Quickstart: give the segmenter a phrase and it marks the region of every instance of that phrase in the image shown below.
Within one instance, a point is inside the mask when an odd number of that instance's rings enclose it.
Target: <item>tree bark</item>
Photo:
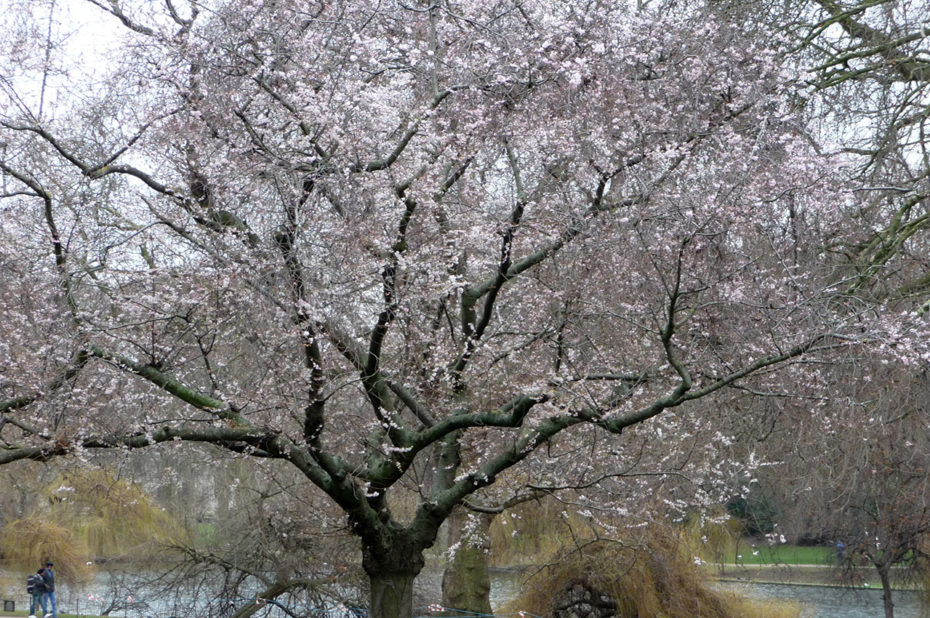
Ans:
[[[230,618],[248,618],[261,610],[265,609],[267,605],[276,603],[275,598],[290,589],[298,585],[298,582],[292,581],[286,582],[277,582],[265,588],[262,592],[257,595],[255,599],[240,607]]]
[[[369,618],[411,618],[412,614],[413,584],[416,574],[408,572],[400,572],[396,573],[385,573],[369,574],[370,580],[370,603]]]
[[[408,535],[396,531],[388,542],[373,546],[363,542],[363,567],[369,578],[370,586],[370,599],[369,618],[412,618],[413,584],[416,577],[424,566],[423,549],[419,544],[413,543]]]
[[[879,566],[878,571],[882,586],[883,594],[883,601],[885,618],[894,618],[894,606],[892,598],[892,590],[890,582],[890,566]]]
[[[443,574],[442,589],[444,607],[476,614],[490,615],[492,611],[490,603],[490,578],[488,568],[488,550],[490,546],[489,532],[494,515],[480,513],[471,515],[473,520],[469,521],[469,513],[463,509],[456,508],[448,521],[452,532],[451,543],[457,546],[452,562],[448,565]]]

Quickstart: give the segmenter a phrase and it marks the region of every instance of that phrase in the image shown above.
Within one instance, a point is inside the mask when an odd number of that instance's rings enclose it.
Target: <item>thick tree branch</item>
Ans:
[[[811,352],[822,342],[831,339],[830,334],[821,334],[783,353],[761,358],[738,370],[724,376],[701,388],[689,390],[683,381],[678,384],[668,396],[659,399],[649,405],[632,412],[596,422],[595,423],[614,433],[619,433],[622,429],[642,422],[657,415],[667,409],[678,406],[688,401],[697,400],[734,383],[760,370],[777,365]]]
[[[846,9],[833,0],[814,0],[832,16],[816,27],[806,39],[806,43],[833,23],[839,24],[850,36],[863,42],[864,47],[848,49],[812,70],[821,73],[832,67],[841,67],[836,75],[829,78],[821,87],[828,87],[857,76],[874,74],[877,68],[888,68],[897,79],[905,81],[919,81],[924,82],[930,80],[930,62],[899,51],[907,44],[924,39],[928,36],[922,26],[920,30],[899,36],[891,36],[854,18],[870,6],[884,3],[870,0],[850,9]],[[849,62],[874,56],[880,58],[879,62],[863,70],[852,71],[848,70]]]
[[[0,160],[0,169],[29,187],[43,202],[43,210],[52,243],[52,248],[59,280],[59,284],[73,321],[77,319],[77,306],[72,287],[71,277],[67,269],[67,251],[55,221],[52,196],[38,181],[9,167],[4,161]]]
[[[433,99],[428,107],[428,111],[417,117],[401,138],[386,158],[374,160],[363,164],[358,164],[350,168],[354,173],[363,172],[371,172],[384,170],[394,164],[407,147],[412,139],[418,133],[422,123],[433,111],[437,109],[446,98],[461,87],[455,86],[438,93]]]
[[[209,413],[218,418],[233,422],[247,428],[249,424],[232,405],[219,399],[205,395],[190,387],[168,376],[152,365],[138,362],[126,356],[109,352],[99,347],[91,347],[86,353],[92,356],[106,361],[121,369],[139,376],[180,400],[194,407]]]
[[[296,244],[298,231],[297,210],[298,205],[287,205],[285,209],[286,218],[283,230],[276,234],[275,240],[283,258],[290,285],[294,319],[303,350],[302,363],[312,373],[307,395],[307,403],[304,410],[304,439],[315,448],[319,448],[319,441],[324,425],[325,398],[324,389],[326,381],[323,369],[323,360],[320,345],[318,329],[307,309],[309,305],[303,272],[303,267],[297,254]],[[305,190],[305,202],[312,190],[312,186]]]
[[[497,475],[520,462],[555,435],[569,427],[585,422],[576,416],[554,416],[546,419],[517,439],[512,442],[511,446],[504,449],[494,458],[457,481],[450,487],[432,495],[430,500],[424,503],[418,510],[412,527],[426,524],[429,520],[438,516],[446,517],[456,505],[469,495],[495,482]]]
[[[406,443],[401,420],[394,415],[389,418],[383,413],[384,401],[381,395],[384,391],[380,368],[383,343],[389,328],[394,320],[398,304],[398,269],[400,257],[407,249],[407,231],[417,207],[417,201],[406,195],[405,188],[396,188],[396,197],[404,202],[404,210],[399,221],[395,239],[389,260],[381,270],[383,306],[371,333],[364,367],[361,377],[371,404],[376,414],[382,422],[389,425],[388,433],[395,445]]]
[[[100,8],[104,11],[117,18],[124,26],[137,33],[152,37],[156,35],[156,32],[147,26],[139,23],[132,19],[123,12],[117,0],[85,0],[88,2]]]

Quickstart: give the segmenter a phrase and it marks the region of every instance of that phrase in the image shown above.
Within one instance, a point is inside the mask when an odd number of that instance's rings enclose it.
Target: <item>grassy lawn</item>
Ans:
[[[754,547],[752,543],[744,540],[740,543],[735,551],[728,551],[725,556],[708,559],[706,566],[708,573],[717,578],[788,584],[880,588],[881,584],[874,567],[859,560],[854,568],[838,568],[835,548],[820,546],[770,545],[759,543]],[[892,585],[897,588],[913,589],[913,583],[901,578],[902,566],[895,566],[892,575]]]
[[[799,546],[783,544],[772,545],[758,544],[754,547],[748,543],[741,543],[734,551],[728,552],[723,561],[725,563],[752,565],[836,565],[836,550],[832,547],[812,546]]]

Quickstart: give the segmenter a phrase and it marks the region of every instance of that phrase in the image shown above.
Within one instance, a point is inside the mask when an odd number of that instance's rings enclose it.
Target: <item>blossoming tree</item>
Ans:
[[[88,0],[104,22],[111,36],[105,64],[81,62],[57,36],[72,24],[61,12],[73,5],[25,3],[4,26],[0,160],[3,182],[0,225],[0,463],[67,456],[90,459],[96,449],[138,449],[169,442],[198,442],[292,466],[343,510],[361,545],[374,617],[409,616],[412,583],[440,526],[459,505],[503,476],[544,464],[551,439],[620,432],[749,380],[766,381],[780,367],[871,332],[868,320],[833,300],[832,278],[796,223],[833,219],[838,204],[829,187],[831,168],[819,157],[794,106],[797,83],[780,65],[778,51],[697,9],[685,20],[607,2],[316,2],[308,0],[130,3]],[[403,485],[415,487],[420,503],[408,519],[391,510],[391,496]],[[565,464],[564,474],[593,463],[580,456]]]

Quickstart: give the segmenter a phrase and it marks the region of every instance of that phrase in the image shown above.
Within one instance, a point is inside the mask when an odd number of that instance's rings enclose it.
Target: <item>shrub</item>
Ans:
[[[668,618],[730,618],[754,616],[761,618],[785,618],[799,615],[799,608],[792,605],[778,606],[759,604],[732,594],[715,590],[681,529],[676,527],[653,524],[638,531],[645,532],[639,539],[617,540],[597,540],[582,544],[562,553],[556,561],[540,569],[528,577],[521,596],[502,609],[501,613],[523,611],[542,616],[552,616],[554,607],[572,587],[580,585],[616,600],[616,616]]]

